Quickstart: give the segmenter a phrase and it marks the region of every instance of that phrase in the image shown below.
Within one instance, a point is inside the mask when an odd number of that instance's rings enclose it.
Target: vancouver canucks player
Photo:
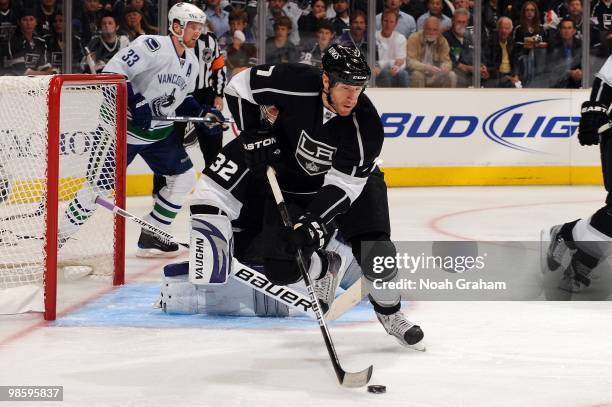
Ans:
[[[168,228],[180,210],[184,200],[193,187],[196,179],[192,163],[182,144],[176,136],[172,122],[151,120],[155,116],[169,116],[174,115],[195,116],[207,114],[192,96],[188,96],[194,89],[199,70],[198,61],[192,50],[204,28],[206,21],[206,14],[197,7],[188,3],[176,3],[168,13],[170,35],[165,36],[147,35],[140,36],[127,47],[118,52],[105,66],[104,72],[122,74],[128,79],[128,132],[127,165],[139,154],[153,171],[166,177],[167,185],[157,193],[153,209],[146,217],[147,221],[161,228]],[[96,178],[88,177],[87,182],[70,204],[60,223],[60,244],[64,243],[91,215],[96,207],[95,196],[103,186],[104,172],[112,171],[113,165],[106,162]],[[143,229],[139,238],[137,255],[141,257],[175,257],[178,253],[178,245],[162,241]],[[206,126],[201,124],[207,132],[214,133],[221,132],[221,126]]]

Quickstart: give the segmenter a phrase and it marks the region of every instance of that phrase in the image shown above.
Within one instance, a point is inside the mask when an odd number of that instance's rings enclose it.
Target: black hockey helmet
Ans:
[[[323,71],[330,77],[330,87],[332,87],[338,82],[350,85],[359,86],[366,86],[371,76],[371,71],[367,63],[365,56],[356,48],[352,46],[346,46],[338,44],[333,44],[328,47],[323,56],[322,61]]]

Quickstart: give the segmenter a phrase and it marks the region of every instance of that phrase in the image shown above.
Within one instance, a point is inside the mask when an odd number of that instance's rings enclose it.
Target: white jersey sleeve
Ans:
[[[183,102],[187,95],[194,91],[199,68],[198,61],[192,49],[186,49],[182,58],[178,56],[171,38],[167,36],[144,35],[137,38],[127,47],[119,51],[107,64],[104,71],[124,75],[130,83],[134,92],[142,95],[149,104],[154,116],[167,116],[174,115],[177,107]],[[171,122],[160,122],[152,121],[151,130],[171,126]]]
[[[612,56],[610,56],[606,61],[600,70],[596,75],[598,77],[604,81],[608,86],[612,87]]]

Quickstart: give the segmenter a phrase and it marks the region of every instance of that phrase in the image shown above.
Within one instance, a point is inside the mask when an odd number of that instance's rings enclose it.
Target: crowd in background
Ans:
[[[356,46],[365,53],[375,52],[376,64],[373,68],[376,87],[469,87],[473,82],[473,75],[479,75],[483,87],[535,87],[578,88],[582,82],[582,42],[584,30],[589,29],[591,68],[596,70],[608,56],[612,47],[612,0],[591,1],[592,20],[583,22],[583,1],[576,0],[482,0],[481,62],[477,67],[474,61],[474,0],[376,0],[375,44],[368,44],[368,0],[316,0],[308,1],[266,0],[265,31],[257,28],[257,0],[205,0],[194,2],[207,13],[209,31],[214,33],[224,54],[227,73],[231,75],[264,59],[266,63],[299,62],[320,66],[323,50],[333,42]],[[167,34],[167,27],[155,27],[158,21],[156,0],[74,0],[72,16],[72,72],[100,72],[106,63],[117,51],[142,34]],[[62,71],[64,21],[61,0],[0,0],[0,75],[48,74]],[[257,32],[266,32],[265,49],[257,50]]]

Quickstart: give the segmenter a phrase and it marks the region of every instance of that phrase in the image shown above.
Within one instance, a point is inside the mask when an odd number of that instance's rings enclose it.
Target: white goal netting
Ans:
[[[117,149],[117,85],[95,82],[65,82],[60,90],[59,133],[53,132],[54,114],[49,114],[49,105],[54,103],[52,77],[0,77],[0,291],[32,284],[41,285],[49,273],[54,273],[58,270],[45,270],[45,261],[49,255],[46,250],[49,221],[54,217],[60,225],[60,230],[67,230],[61,223],[67,212],[78,225],[70,224],[69,237],[57,252],[57,269],[67,265],[82,265],[91,267],[93,274],[113,276],[116,232],[112,213],[102,208],[93,212],[84,209],[73,201],[78,191],[88,197],[100,194],[112,200],[115,195],[115,168]],[[58,195],[57,205],[48,201],[48,180],[54,160],[59,160]],[[50,153],[49,147],[58,146],[58,155]]]

